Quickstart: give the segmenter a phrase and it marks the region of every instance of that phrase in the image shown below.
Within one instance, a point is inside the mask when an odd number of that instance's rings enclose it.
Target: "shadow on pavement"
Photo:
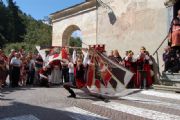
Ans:
[[[36,90],[32,88],[34,87],[16,87],[14,88],[3,88],[0,93],[3,95],[8,94],[15,91],[21,91],[24,90],[22,91],[27,90]]]
[[[35,117],[39,119],[37,120],[71,120],[76,119],[87,120],[106,120],[105,118],[95,117],[97,116],[88,115],[77,113],[65,111],[62,109],[63,110],[59,110],[48,108],[37,106],[35,106],[27,104],[17,102],[13,102],[11,105],[7,106],[0,106],[0,120],[6,120],[6,119],[3,118],[9,118],[21,116],[28,115],[34,116]],[[13,119],[8,119],[8,120],[12,120]],[[26,119],[29,120],[31,119]]]

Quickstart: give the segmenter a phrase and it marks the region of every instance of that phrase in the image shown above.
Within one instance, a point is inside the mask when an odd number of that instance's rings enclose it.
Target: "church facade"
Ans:
[[[63,10],[54,13],[50,15],[52,22],[53,31],[52,36],[52,46],[67,46],[69,38],[73,31],[77,30],[81,30],[82,34],[83,47],[88,47],[85,45],[101,44],[105,44],[107,52],[115,49],[119,50],[121,56],[124,56],[125,51],[130,50],[134,51],[135,55],[137,55],[141,46],[145,46],[148,51],[153,54],[167,35],[170,27],[170,24],[174,16],[176,16],[177,10],[180,9],[179,3],[180,4],[179,0],[87,0],[84,2],[79,4]],[[159,59],[156,59],[158,63],[161,67],[163,65],[162,56],[164,48],[169,44],[167,39],[162,45],[158,51]],[[158,56],[154,56],[155,58]]]

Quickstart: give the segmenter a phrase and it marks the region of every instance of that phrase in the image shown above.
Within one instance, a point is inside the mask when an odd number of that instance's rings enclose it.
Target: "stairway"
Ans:
[[[165,90],[169,91],[180,92],[180,73],[162,73],[161,81],[161,85],[153,85],[153,88],[159,90]]]

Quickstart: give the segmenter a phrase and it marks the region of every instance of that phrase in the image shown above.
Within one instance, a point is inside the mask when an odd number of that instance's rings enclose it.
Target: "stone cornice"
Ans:
[[[178,0],[166,0],[164,4],[165,4],[166,7],[169,7],[174,5]]]
[[[96,0],[92,0],[90,1],[84,2],[80,4],[78,4],[74,6],[70,7],[60,11],[58,11],[54,13],[50,14],[50,17],[52,20],[53,21],[60,18],[64,18],[64,17],[72,15],[76,13],[80,13],[78,12],[82,11],[92,8],[96,6]]]

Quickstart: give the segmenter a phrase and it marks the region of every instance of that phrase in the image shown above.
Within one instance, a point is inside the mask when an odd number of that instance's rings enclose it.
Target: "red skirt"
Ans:
[[[84,87],[85,85],[86,87],[86,82],[84,82],[84,81],[80,79],[76,79],[76,85],[78,89],[79,87],[79,89]]]

